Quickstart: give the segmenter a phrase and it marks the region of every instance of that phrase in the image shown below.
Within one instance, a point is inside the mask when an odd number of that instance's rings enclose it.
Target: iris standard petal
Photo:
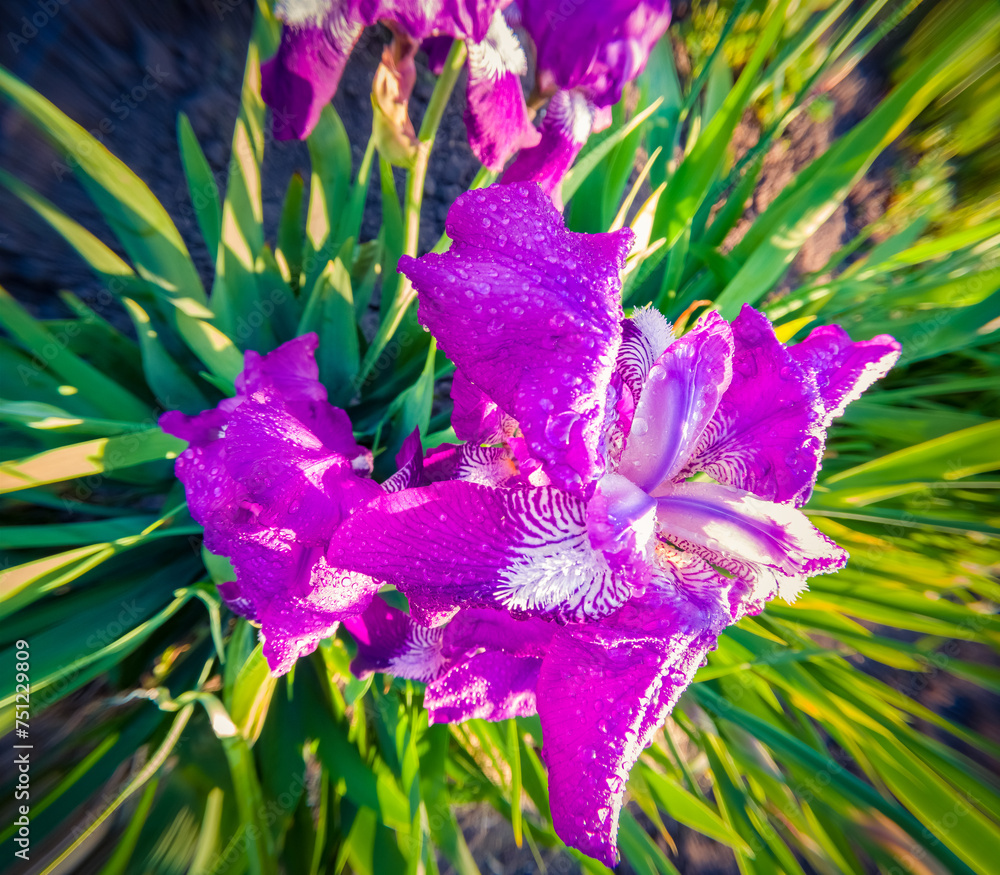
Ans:
[[[764,501],[745,491],[722,485],[699,482],[667,484],[657,494],[657,516],[662,536],[684,550],[689,550],[752,584],[775,584],[782,598],[792,599],[805,587],[807,577],[836,571],[846,563],[847,554],[813,526],[802,512],[789,505]]]
[[[503,608],[518,616],[533,616],[575,622],[607,616],[627,601],[639,570],[610,565],[608,559],[591,545],[585,503],[568,492],[552,487],[490,488],[471,483],[447,481],[378,497],[361,509],[336,531],[329,562],[394,584],[423,609],[446,609],[453,606]]]
[[[824,426],[829,426],[833,419],[843,414],[846,405],[859,398],[863,392],[877,380],[885,376],[899,358],[901,345],[889,335],[880,335],[867,341],[853,342],[842,327],[834,325],[815,328],[804,341],[789,348],[788,352],[816,381],[824,408]]]
[[[662,482],[679,474],[715,413],[732,377],[733,333],[728,323],[714,312],[702,318],[692,331],[670,344],[651,367],[643,384],[618,471],[645,491],[652,491]]]
[[[420,318],[463,374],[505,412],[516,419],[533,454],[542,461],[554,483],[583,495],[603,472],[606,463],[602,442],[608,390],[620,340],[620,272],[633,237],[629,230],[591,235],[568,232],[558,213],[534,184],[498,185],[461,196],[451,208],[446,228],[454,242],[448,253],[400,259],[400,267],[420,293]]]
[[[821,459],[824,440],[822,403],[814,382],[775,337],[773,327],[764,315],[746,305],[732,325],[735,347],[731,382],[689,463],[687,471],[703,471],[720,482],[750,491],[770,501],[804,503],[811,491]]]
[[[523,50],[498,10],[494,17],[486,37],[482,42],[468,44],[468,78],[465,119],[470,145],[477,158],[489,169],[499,171],[517,149],[535,146],[541,137],[529,119],[520,78],[527,73],[527,62]]]

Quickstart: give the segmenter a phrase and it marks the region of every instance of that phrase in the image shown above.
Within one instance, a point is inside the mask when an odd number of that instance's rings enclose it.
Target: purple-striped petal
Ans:
[[[715,413],[732,377],[733,335],[730,325],[716,313],[710,313],[690,332],[672,343],[659,357],[651,368],[643,384],[618,472],[650,493],[661,483],[676,476],[681,471]]]
[[[688,465],[687,471],[704,471],[717,481],[747,490],[764,499],[801,505],[808,499],[818,470],[823,449],[822,404],[814,382],[775,337],[772,326],[765,316],[745,305],[732,326],[735,348],[732,367],[732,380]]]
[[[278,52],[273,58],[261,65],[261,92],[264,100],[273,110],[273,130],[276,140],[303,139],[313,130],[325,105],[329,103],[336,91],[349,55],[364,27],[353,2],[296,2],[292,0],[278,5],[277,14],[285,23]]]
[[[409,488],[425,485],[427,481],[424,471],[424,459],[419,429],[415,429],[404,441],[396,458],[397,471],[382,483],[383,490],[387,492],[394,492]]]
[[[828,427],[833,419],[843,414],[847,404],[855,400],[877,380],[885,376],[899,358],[901,345],[889,335],[880,335],[868,341],[852,342],[844,329],[836,325],[815,328],[804,341],[789,348],[788,352],[816,381],[824,408],[824,427]]]
[[[445,480],[460,480],[488,486],[517,485],[519,480],[517,466],[508,451],[502,447],[486,447],[473,444],[452,445],[447,443],[429,453],[424,464],[424,474],[427,481],[434,482]]]
[[[446,481],[415,489],[380,496],[355,513],[336,533],[329,562],[394,584],[423,609],[447,609],[454,606],[502,608],[517,616],[535,616],[575,622],[607,616],[627,601],[633,584],[640,580],[641,569],[615,556],[610,560],[590,544],[586,504],[568,492],[551,487],[495,489],[457,481]]]
[[[453,666],[447,673],[428,684],[424,696],[424,705],[427,709],[430,723],[455,723],[477,718],[493,721],[503,720],[518,716],[530,716],[536,713],[536,690],[542,659],[535,657],[519,657],[499,652],[483,652],[470,657]]]
[[[557,627],[554,623],[533,618],[519,619],[504,611],[485,609],[467,609],[458,612],[445,628],[444,633],[443,651],[449,658],[461,658],[482,650],[501,652],[514,656],[543,656]]]
[[[344,625],[354,638],[357,645],[357,654],[351,665],[352,672],[360,678],[377,671],[408,679],[430,681],[449,670],[451,663],[441,652],[444,630],[440,628],[428,628],[415,623],[408,614],[389,605],[381,598],[375,598],[363,613],[344,620]]]
[[[616,364],[616,370],[631,393],[634,401],[638,402],[647,375],[656,361],[664,352],[674,339],[671,325],[659,311],[649,306],[635,311],[631,317],[622,322],[623,337]]]
[[[468,63],[469,73],[465,117],[470,145],[477,158],[489,169],[499,171],[517,149],[535,146],[541,137],[529,119],[520,79],[527,71],[527,63],[523,50],[501,14],[497,11],[484,41],[468,45]]]
[[[540,130],[540,138],[537,145],[522,150],[503,176],[502,183],[535,182],[549,196],[557,209],[562,210],[561,182],[589,137],[595,123],[595,108],[582,93],[575,91],[559,91],[552,98],[548,105]]]
[[[791,600],[805,587],[808,576],[839,570],[846,562],[846,553],[816,529],[802,512],[789,505],[764,501],[745,491],[726,486],[701,482],[667,484],[658,491],[657,512],[661,535],[675,545],[703,557],[713,564],[734,574],[752,587],[751,600],[755,603],[776,594]]]
[[[462,195],[451,208],[446,229],[454,241],[448,253],[400,259],[400,267],[420,293],[420,318],[464,375],[504,411],[516,419],[534,455],[544,463],[548,474],[556,484],[584,495],[606,467],[602,441],[609,385],[620,340],[620,273],[633,236],[627,229],[611,234],[586,235],[566,231],[561,217],[535,185],[496,186]]]

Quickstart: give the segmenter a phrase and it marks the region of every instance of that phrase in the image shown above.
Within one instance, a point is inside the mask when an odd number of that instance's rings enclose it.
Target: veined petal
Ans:
[[[692,331],[671,343],[651,367],[643,384],[618,472],[644,490],[652,491],[661,483],[679,474],[715,413],[732,377],[733,333],[728,323],[714,312],[702,318]]]
[[[474,444],[451,445],[445,443],[427,455],[424,465],[424,473],[427,480],[433,482],[445,480],[461,480],[486,486],[517,485],[518,470],[516,464],[507,450],[503,447],[485,447]]]
[[[454,723],[476,718],[494,721],[520,716],[530,716],[536,713],[536,689],[542,660],[537,657],[519,657],[499,652],[483,652],[470,657],[458,663],[442,676],[429,683],[424,693],[424,706],[428,709],[429,723]]]
[[[407,488],[411,488],[426,484],[426,478],[424,472],[424,461],[419,429],[415,429],[404,441],[396,458],[397,471],[382,483],[383,490],[387,492],[395,492]]]
[[[387,604],[382,598],[375,598],[363,613],[344,620],[344,625],[357,642],[357,654],[351,665],[352,672],[361,678],[373,672],[383,672],[407,679],[430,681],[446,672],[451,665],[441,652],[444,630],[440,628],[429,628],[418,625],[404,612]]]
[[[616,366],[617,371],[637,402],[647,375],[655,362],[663,353],[674,339],[671,325],[659,311],[649,306],[635,311],[631,317],[623,321],[622,326],[623,333]]]
[[[261,66],[261,91],[264,101],[273,109],[273,131],[276,139],[304,139],[314,129],[322,110],[335,93],[351,50],[363,30],[364,22],[359,18],[353,2],[310,0],[287,0],[276,5],[276,14],[285,24],[277,54]]]
[[[627,571],[612,567],[605,555],[590,545],[585,502],[555,487],[491,488],[458,481],[446,481],[415,489],[380,496],[358,511],[335,533],[329,562],[392,583],[425,609],[455,606],[504,608],[517,616],[537,616],[571,623],[606,616],[625,603],[631,593],[632,579]]]
[[[875,381],[884,377],[899,358],[901,345],[889,335],[880,335],[867,341],[853,342],[842,327],[834,325],[815,328],[804,341],[788,348],[789,355],[804,368],[816,381],[825,411],[823,426],[828,427],[834,418],[841,416],[849,403],[858,399]]]
[[[773,582],[782,598],[793,599],[805,587],[807,577],[836,571],[846,563],[846,553],[812,526],[804,514],[791,506],[761,500],[750,493],[727,486],[698,482],[667,484],[658,491],[657,514],[662,536],[677,546],[694,553],[752,583],[768,589]],[[766,598],[773,594],[757,592],[752,599]]]
[[[810,494],[819,466],[824,444],[823,407],[815,384],[778,341],[770,323],[764,315],[746,305],[732,325],[735,346],[732,380],[687,467],[688,471],[703,471],[720,482],[751,491],[760,498],[773,501],[803,504]]]
[[[579,234],[566,231],[560,216],[535,185],[496,186],[462,195],[451,208],[446,229],[454,242],[448,253],[400,259],[400,270],[410,278],[420,294],[420,318],[464,375],[504,411],[516,419],[534,455],[544,463],[548,474],[556,484],[584,495],[606,466],[602,441],[608,390],[620,339],[620,272],[633,235],[627,229],[611,234]]]
[[[548,105],[540,130],[540,138],[537,145],[522,150],[503,176],[502,183],[535,182],[552,201],[558,210],[562,211],[561,182],[589,137],[595,123],[595,108],[582,93],[575,91],[559,91],[552,98]]]
[[[542,664],[536,697],[544,741],[543,753],[548,769],[552,817],[556,833],[567,843],[613,867],[616,863],[618,821],[628,775],[638,757],[687,685],[717,637],[711,628],[718,622],[694,609],[683,609],[684,599],[653,591],[614,617],[600,623],[560,627]]]
[[[505,21],[502,13],[498,11],[483,42],[468,44],[469,72],[465,118],[470,145],[477,158],[488,168],[495,171],[501,170],[510,156],[519,149],[535,146],[541,137],[529,119],[520,79],[527,71],[527,63],[523,50]]]

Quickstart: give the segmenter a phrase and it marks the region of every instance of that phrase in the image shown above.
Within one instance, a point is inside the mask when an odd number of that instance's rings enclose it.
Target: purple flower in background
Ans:
[[[534,43],[537,69],[535,91],[539,100],[552,96],[540,129],[541,139],[537,145],[524,148],[504,177],[504,182],[536,181],[561,209],[560,183],[592,131],[600,130],[610,123],[610,108],[621,99],[624,86],[641,73],[655,44],[664,35],[672,17],[668,0],[517,0],[517,16]]]
[[[190,443],[176,461],[176,474],[185,487],[191,514],[205,529],[205,547],[213,553],[231,558],[237,580],[219,586],[223,599],[235,611],[261,626],[266,657],[273,672],[283,673],[336,629],[339,620],[364,610],[378,586],[369,577],[329,567],[325,557],[331,535],[350,510],[382,491],[370,478],[372,453],[356,444],[345,412],[328,404],[314,357],[318,337],[313,333],[293,339],[265,357],[248,350],[244,369],[236,381],[237,396],[223,400],[217,407],[194,416],[169,411],[159,420],[163,430]]]
[[[262,97],[274,110],[274,132],[277,139],[304,138],[313,130],[325,105],[333,98],[351,50],[365,27],[383,20],[394,32],[394,47],[383,62],[400,82],[394,99],[405,106],[415,81],[414,55],[420,41],[441,36],[467,39],[469,48],[466,120],[472,149],[485,166],[498,170],[520,146],[537,144],[539,137],[528,117],[519,77],[528,71],[524,53],[500,12],[505,0],[438,0],[428,3],[411,0],[278,0],[275,12],[285,25],[277,55],[262,65]]]
[[[347,518],[332,538],[328,562],[397,585],[409,598],[413,619],[395,615],[378,602],[350,627],[363,639],[358,665],[427,680],[431,719],[499,718],[539,711],[554,825],[566,842],[612,865],[616,857],[617,822],[629,770],[723,629],[774,596],[795,597],[811,575],[834,571],[846,561],[845,553],[814,528],[799,510],[816,480],[827,424],[844,406],[893,365],[900,347],[888,336],[853,344],[840,329],[819,329],[791,351],[778,342],[767,318],[747,306],[732,325],[711,313],[679,339],[659,313],[645,309],[623,319],[619,275],[632,239],[630,231],[591,235],[570,233],[538,185],[511,184],[465,194],[448,214],[451,251],[399,262],[420,293],[420,317],[456,366],[453,425],[466,446],[438,449],[400,491],[378,495]]]

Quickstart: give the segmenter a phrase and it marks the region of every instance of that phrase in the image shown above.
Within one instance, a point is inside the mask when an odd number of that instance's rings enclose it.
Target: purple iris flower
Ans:
[[[471,148],[482,163],[497,171],[520,146],[537,144],[540,136],[529,120],[519,77],[528,71],[526,57],[500,11],[509,0],[315,0],[277,0],[276,13],[285,25],[277,55],[262,65],[262,97],[274,111],[274,132],[277,139],[305,138],[314,127],[324,106],[333,98],[351,50],[365,27],[383,20],[394,32],[395,51],[390,52],[391,64],[400,81],[398,100],[405,104],[415,81],[414,55],[421,40],[443,36],[466,39],[469,47],[466,120]]]
[[[517,0],[517,16],[534,43],[537,69],[535,91],[538,100],[552,96],[540,129],[540,143],[529,148],[527,144],[504,176],[504,182],[536,181],[561,208],[559,185],[592,131],[597,131],[610,124],[610,108],[621,99],[624,86],[641,73],[656,42],[663,36],[671,20],[670,0]]]
[[[535,184],[510,184],[462,195],[448,214],[451,251],[399,262],[420,293],[420,318],[455,364],[453,425],[464,446],[442,448],[411,469],[407,488],[377,496],[349,516],[331,540],[328,562],[397,586],[410,599],[411,619],[376,603],[348,626],[359,639],[359,669],[388,671],[428,681],[427,702],[432,720],[495,719],[537,711],[541,720],[554,826],[564,841],[611,865],[615,862],[617,824],[628,772],[724,628],[778,595],[792,599],[810,576],[842,568],[847,554],[814,528],[798,507],[807,499],[820,464],[826,428],[837,414],[895,362],[900,346],[888,335],[855,344],[838,328],[819,328],[799,345],[786,350],[763,315],[746,306],[732,325],[712,313],[678,339],[660,314],[646,308],[625,319],[620,304],[620,272],[633,237],[629,230],[590,235],[569,232],[544,192]]]
[[[273,672],[282,674],[335,630],[340,620],[365,609],[379,585],[366,576],[330,567],[325,557],[332,533],[351,510],[382,491],[370,478],[372,453],[355,443],[347,413],[329,404],[315,363],[316,334],[308,334],[291,340],[264,357],[248,350],[244,369],[236,380],[237,396],[223,400],[217,407],[191,417],[174,410],[161,416],[160,427],[190,444],[176,460],[176,474],[184,485],[191,514],[204,528],[206,549],[231,559],[237,580],[219,585],[220,594],[234,611],[261,626],[265,655]]]

